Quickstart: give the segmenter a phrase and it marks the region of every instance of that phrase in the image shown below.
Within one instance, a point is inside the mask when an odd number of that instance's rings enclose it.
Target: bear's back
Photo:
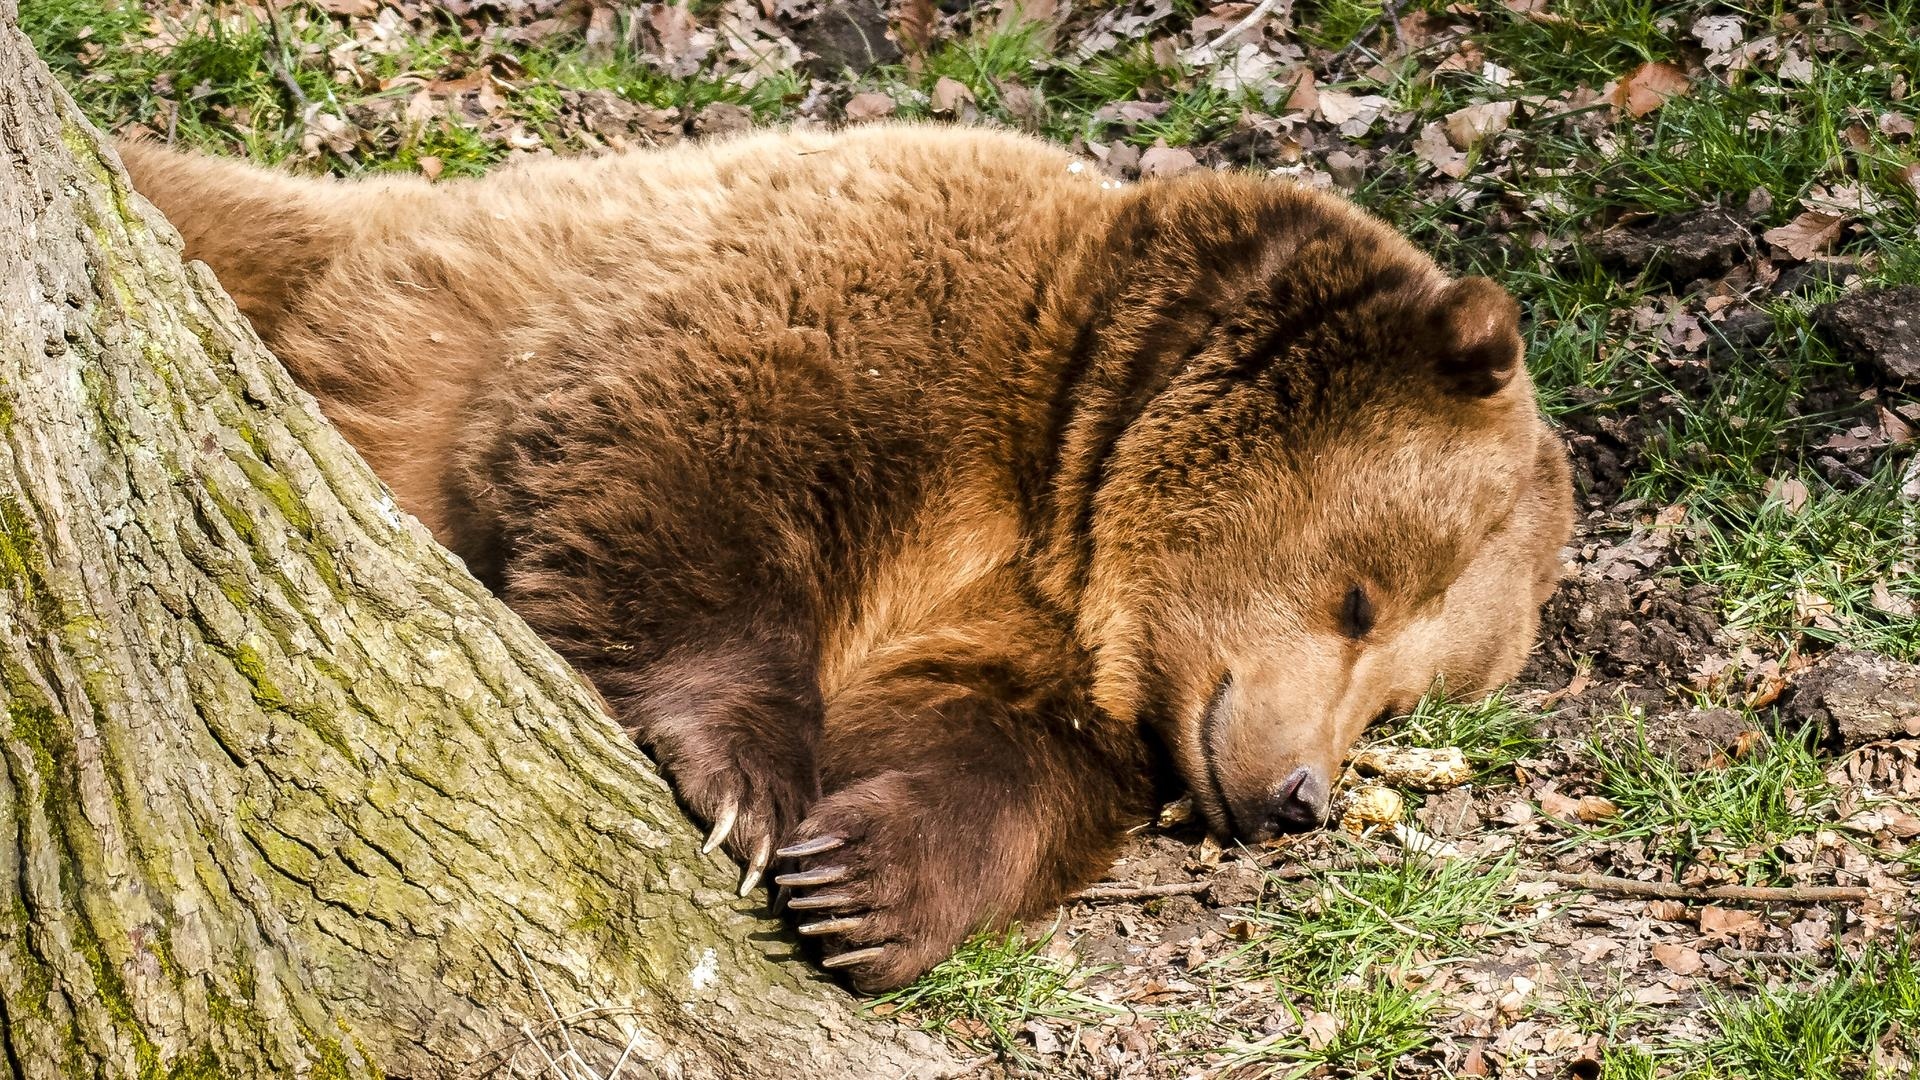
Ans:
[[[761,133],[719,142],[581,160],[530,160],[472,181],[377,180],[311,187],[313,205],[339,217],[341,237],[324,272],[302,280],[267,338],[408,507],[445,539],[466,514],[458,461],[494,440],[489,409],[475,407],[490,388],[518,400],[586,378],[619,378],[618,368],[684,368],[690,378],[724,358],[792,356],[831,365],[853,395],[847,406],[870,417],[924,416],[1006,380],[1038,282],[1110,216],[1119,192],[1058,149],[1024,137],[982,130],[879,125],[843,133]]]

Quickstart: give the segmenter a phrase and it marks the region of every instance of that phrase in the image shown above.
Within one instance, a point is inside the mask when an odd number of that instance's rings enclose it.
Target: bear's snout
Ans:
[[[1281,835],[1310,831],[1323,825],[1327,819],[1331,789],[1329,779],[1321,770],[1309,765],[1299,765],[1258,804],[1235,808],[1234,818],[1241,834],[1238,839],[1247,844],[1257,844]]]

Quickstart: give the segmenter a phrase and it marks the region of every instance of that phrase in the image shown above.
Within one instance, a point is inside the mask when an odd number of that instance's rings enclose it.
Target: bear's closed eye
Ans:
[[[1370,596],[1364,587],[1356,584],[1350,587],[1342,603],[1340,618],[1342,632],[1349,637],[1357,640],[1365,637],[1374,627],[1376,620],[1376,612]]]

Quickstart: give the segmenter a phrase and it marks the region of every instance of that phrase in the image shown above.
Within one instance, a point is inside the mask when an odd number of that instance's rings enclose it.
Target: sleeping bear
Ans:
[[[1450,278],[1393,230],[1340,199],[1262,177],[1206,173],[1120,185],[1038,140],[983,130],[890,124],[833,133],[779,133],[587,160],[533,160],[473,181],[311,179],[132,142],[121,151],[137,188],[166,214],[270,346],[409,510],[584,674],[670,779],[684,805],[745,868],[742,896],[769,870],[824,961],[870,992],[911,981],[975,930],[1041,912],[1105,870],[1126,830],[1183,786],[1217,835],[1250,844],[1322,824],[1342,757],[1369,721],[1406,710],[1439,679],[1450,692],[1484,691],[1517,673],[1571,526],[1565,453],[1536,410],[1511,297],[1487,278]]]

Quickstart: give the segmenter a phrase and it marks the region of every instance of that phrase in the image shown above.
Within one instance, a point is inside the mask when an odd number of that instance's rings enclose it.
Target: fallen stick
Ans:
[[[1278,0],[1263,0],[1242,19],[1205,45],[1205,54],[1217,58],[1222,47],[1271,13],[1278,4]]]
[[[1716,955],[1729,960],[1743,960],[1759,962],[1830,964],[1832,959],[1826,952],[1811,950],[1755,950],[1727,947],[1714,950]]]
[[[1209,880],[1192,881],[1136,886],[1103,883],[1088,887],[1071,898],[1077,901],[1100,901],[1146,899],[1174,896],[1196,895],[1205,892],[1213,883]]]
[[[1857,886],[1754,886],[1732,885],[1693,887],[1663,882],[1649,882],[1594,873],[1539,872],[1523,870],[1517,875],[1523,879],[1552,882],[1597,892],[1640,898],[1692,901],[1715,900],[1794,903],[1861,902],[1872,897],[1869,888]],[[1134,900],[1203,894],[1212,884],[1211,877],[1198,880],[1148,885],[1095,884],[1075,895],[1071,900],[1090,902]],[[1349,857],[1261,868],[1268,879],[1286,881],[1316,876],[1324,872],[1398,862],[1398,855],[1384,853],[1366,861]]]
[[[268,16],[267,25],[273,54],[265,56],[267,66],[287,90],[295,110],[305,119],[310,102],[288,67],[288,56],[280,24],[280,14],[276,5],[270,0],[266,6]]]
[[[1700,888],[1660,882],[1648,882],[1599,874],[1547,872],[1528,875],[1537,879],[1594,891],[1634,897],[1680,900],[1727,900],[1761,902],[1815,903],[1826,902],[1858,902],[1871,898],[1871,891],[1865,887],[1829,886],[1788,886],[1782,887],[1727,885]]]
[[[1093,902],[1158,898],[1172,896],[1199,895],[1212,886],[1212,877],[1199,880],[1139,886],[1116,883],[1101,883],[1090,886],[1070,898],[1070,902],[1079,901]],[[1268,880],[1293,881],[1315,876],[1328,871],[1353,868],[1366,864],[1349,856],[1337,859],[1288,864],[1276,867],[1268,867],[1256,861],[1255,865]]]

